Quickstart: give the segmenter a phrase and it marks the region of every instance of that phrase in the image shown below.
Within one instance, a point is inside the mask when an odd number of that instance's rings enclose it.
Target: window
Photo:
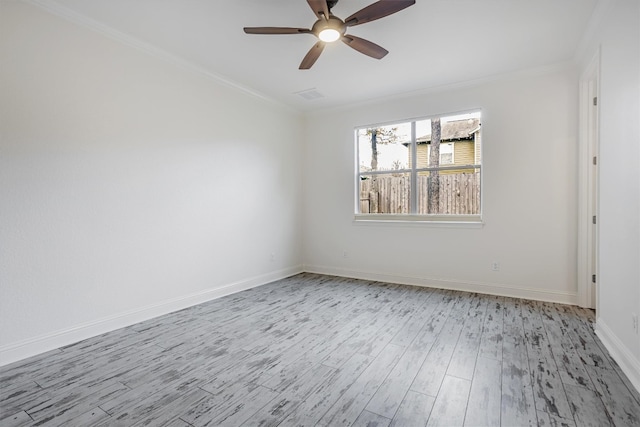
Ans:
[[[356,211],[357,219],[400,219],[472,221],[481,219],[481,113],[475,112],[407,121],[391,124],[369,126],[356,129],[357,161],[357,181],[356,188],[358,196]]]
[[[454,164],[454,154],[453,143],[440,143],[439,164],[444,165]],[[427,156],[430,157],[431,150],[431,146],[429,143],[428,148],[428,152]]]

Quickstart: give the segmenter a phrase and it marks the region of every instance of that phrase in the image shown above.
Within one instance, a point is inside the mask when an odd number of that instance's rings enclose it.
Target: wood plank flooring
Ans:
[[[371,282],[305,273],[128,327],[0,368],[0,426],[348,426],[640,426],[640,398],[592,331],[593,312],[576,307],[491,296]]]

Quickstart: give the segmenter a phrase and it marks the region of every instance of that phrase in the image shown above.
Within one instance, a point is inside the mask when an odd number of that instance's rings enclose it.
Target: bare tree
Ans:
[[[372,151],[371,162],[371,170],[377,170],[378,157],[377,140],[378,133],[381,129],[369,129],[368,131],[370,134],[371,147]]]
[[[384,145],[396,142],[398,138],[397,132],[397,128],[373,128],[367,129],[367,134],[370,138],[372,156],[371,157],[371,170],[377,170],[378,164],[378,145]]]
[[[438,167],[440,158],[441,125],[440,118],[431,119],[431,136],[429,166],[432,167]],[[428,213],[439,213],[440,189],[439,170],[431,170],[428,187],[429,194],[428,203]]]
[[[367,133],[370,137],[371,147],[371,170],[376,171],[378,167],[378,144],[387,144],[395,142],[398,138],[397,133],[397,128],[371,128],[367,129]],[[370,207],[370,213],[379,213],[379,196],[377,176],[373,174],[372,179],[371,192],[369,193]]]

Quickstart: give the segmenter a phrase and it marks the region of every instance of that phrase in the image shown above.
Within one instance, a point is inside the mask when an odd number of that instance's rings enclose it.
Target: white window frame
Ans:
[[[473,228],[482,227],[482,220],[484,185],[482,163],[475,165],[455,165],[454,155],[455,149],[453,141],[444,143],[452,146],[452,163],[445,166],[421,168],[417,168],[417,149],[416,122],[439,117],[443,118],[472,113],[479,113],[482,118],[482,110],[477,109],[455,113],[449,113],[425,117],[359,126],[354,129],[355,151],[355,209],[354,222],[361,225],[374,224],[420,225],[425,224],[432,226],[449,227],[468,227]],[[359,130],[393,125],[411,122],[411,153],[412,165],[407,169],[393,171],[399,173],[409,173],[411,177],[411,212],[407,214],[360,213],[360,184],[361,176],[382,175],[390,174],[390,171],[380,171],[360,172],[359,147],[358,134]],[[477,169],[480,174],[480,212],[476,214],[465,215],[457,214],[417,214],[417,177],[419,172],[437,170],[441,171],[446,170],[470,169],[471,168]],[[430,156],[430,144],[427,151]]]
[[[454,165],[455,163],[455,147],[454,142],[445,142],[440,144],[439,163],[441,165]],[[444,164],[442,155],[445,154],[449,154],[447,153],[443,153],[442,148],[445,146],[451,147],[451,162],[447,163],[445,163]],[[430,159],[431,151],[431,145],[429,142],[427,150],[427,158]]]

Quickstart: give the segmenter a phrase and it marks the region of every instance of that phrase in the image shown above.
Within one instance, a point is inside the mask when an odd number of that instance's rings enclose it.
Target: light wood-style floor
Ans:
[[[135,425],[204,426],[340,426],[344,425],[371,426],[524,426],[528,425],[551,426],[640,426],[640,398],[592,331],[593,312],[569,306],[458,292],[386,284],[310,274],[303,274],[144,322],[0,368],[0,425],[131,426]]]

